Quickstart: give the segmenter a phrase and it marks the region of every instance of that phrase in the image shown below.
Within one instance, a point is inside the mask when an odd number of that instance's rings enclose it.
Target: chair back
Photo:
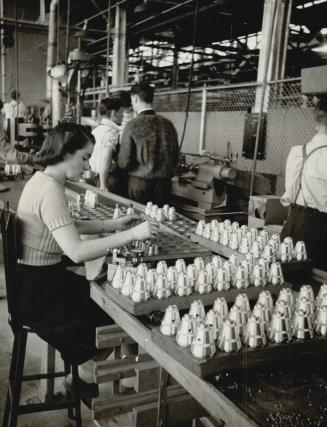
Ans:
[[[17,221],[15,212],[8,207],[1,210],[0,221],[0,225],[2,238],[3,256],[4,260],[5,278],[7,297],[8,310],[10,319],[11,326],[14,327],[19,321],[17,313],[18,290],[17,275]]]

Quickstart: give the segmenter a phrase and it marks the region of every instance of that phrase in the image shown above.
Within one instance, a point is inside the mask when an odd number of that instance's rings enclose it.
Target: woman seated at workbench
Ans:
[[[120,247],[134,240],[144,240],[155,236],[158,231],[158,225],[147,221],[127,230],[104,237],[91,240],[81,240],[80,234],[93,234],[111,232],[124,229],[139,218],[134,214],[116,219],[80,221],[74,221],[70,215],[65,197],[65,179],[79,179],[84,169],[88,168],[94,145],[94,138],[83,126],[71,123],[62,123],[50,131],[36,159],[38,163],[46,167],[43,172],[38,171],[25,185],[19,203],[17,211],[20,233],[20,253],[18,263],[18,277],[22,292],[18,297],[22,320],[29,326],[33,328],[38,335],[61,352],[63,358],[80,364],[95,356],[98,352],[95,346],[95,327],[113,322],[90,298],[88,282],[85,278],[65,269],[62,260],[63,253],[75,263],[89,261],[106,255],[108,248]]]

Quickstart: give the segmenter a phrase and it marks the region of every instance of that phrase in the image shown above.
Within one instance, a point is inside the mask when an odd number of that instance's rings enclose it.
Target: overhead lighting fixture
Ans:
[[[137,13],[144,13],[148,11],[149,9],[149,5],[148,0],[144,0],[143,3],[140,4],[135,7],[134,12]]]
[[[311,1],[304,3],[303,5],[299,5],[295,7],[299,9],[304,9],[323,3],[327,1],[327,0],[313,0],[315,1]]]
[[[319,47],[312,48],[312,51],[319,53],[326,53],[327,55],[327,43],[326,43],[321,46],[317,46]]]

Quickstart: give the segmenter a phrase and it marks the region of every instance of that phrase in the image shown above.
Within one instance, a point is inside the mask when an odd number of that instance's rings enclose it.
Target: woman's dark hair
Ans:
[[[114,95],[112,95],[107,98],[105,98],[100,101],[99,112],[101,116],[106,115],[110,115],[111,111],[117,111],[121,108],[123,107],[122,103],[119,97]]]
[[[327,122],[327,95],[322,95],[324,96],[321,96],[315,106],[314,111],[314,116],[316,121],[319,122]]]
[[[146,82],[139,82],[141,83],[134,84],[131,89],[131,95],[138,95],[141,101],[145,102],[146,103],[152,103],[154,94],[154,88],[151,86]]]
[[[89,143],[95,144],[94,136],[82,125],[66,122],[68,123],[61,123],[49,131],[44,142],[40,150],[35,157],[35,162],[43,166],[54,165],[63,161],[66,154],[73,154],[78,150],[82,149]]]

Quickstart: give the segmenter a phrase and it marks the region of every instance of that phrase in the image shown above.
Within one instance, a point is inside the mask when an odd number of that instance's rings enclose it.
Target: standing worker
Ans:
[[[322,96],[318,102],[314,110],[314,115],[317,125],[317,132],[310,142],[303,145],[299,145],[292,148],[287,159],[286,169],[285,184],[286,191],[282,197],[281,201],[284,206],[290,206],[290,212],[281,234],[282,239],[289,236],[295,241],[304,241],[306,245],[308,256],[313,262],[316,267],[327,270],[326,244],[327,240],[327,128],[327,96]]]
[[[107,98],[101,100],[99,110],[101,118],[98,126],[93,129],[92,133],[96,141],[93,153],[90,159],[90,165],[93,172],[98,174],[100,189],[106,191],[110,191],[115,193],[119,193],[119,178],[115,176],[115,171],[116,165],[113,157],[119,142],[120,124],[122,123],[123,111],[123,106],[119,97],[112,95]]]
[[[10,95],[11,99],[9,103],[5,103],[3,107],[3,112],[5,116],[5,127],[7,130],[8,126],[8,120],[14,119],[17,118],[24,118],[26,113],[26,107],[24,103],[20,100],[18,100],[20,96],[19,92],[15,90],[13,90]]]
[[[145,203],[152,200],[155,204],[162,205],[169,202],[171,193],[171,179],[175,173],[179,156],[179,150],[177,133],[175,128],[171,121],[160,115],[156,114],[152,106],[154,91],[153,87],[147,83],[143,82],[134,85],[131,90],[131,97],[132,105],[137,117],[131,120],[126,125],[122,137],[117,162],[119,167],[128,173],[128,197],[140,203]]]

